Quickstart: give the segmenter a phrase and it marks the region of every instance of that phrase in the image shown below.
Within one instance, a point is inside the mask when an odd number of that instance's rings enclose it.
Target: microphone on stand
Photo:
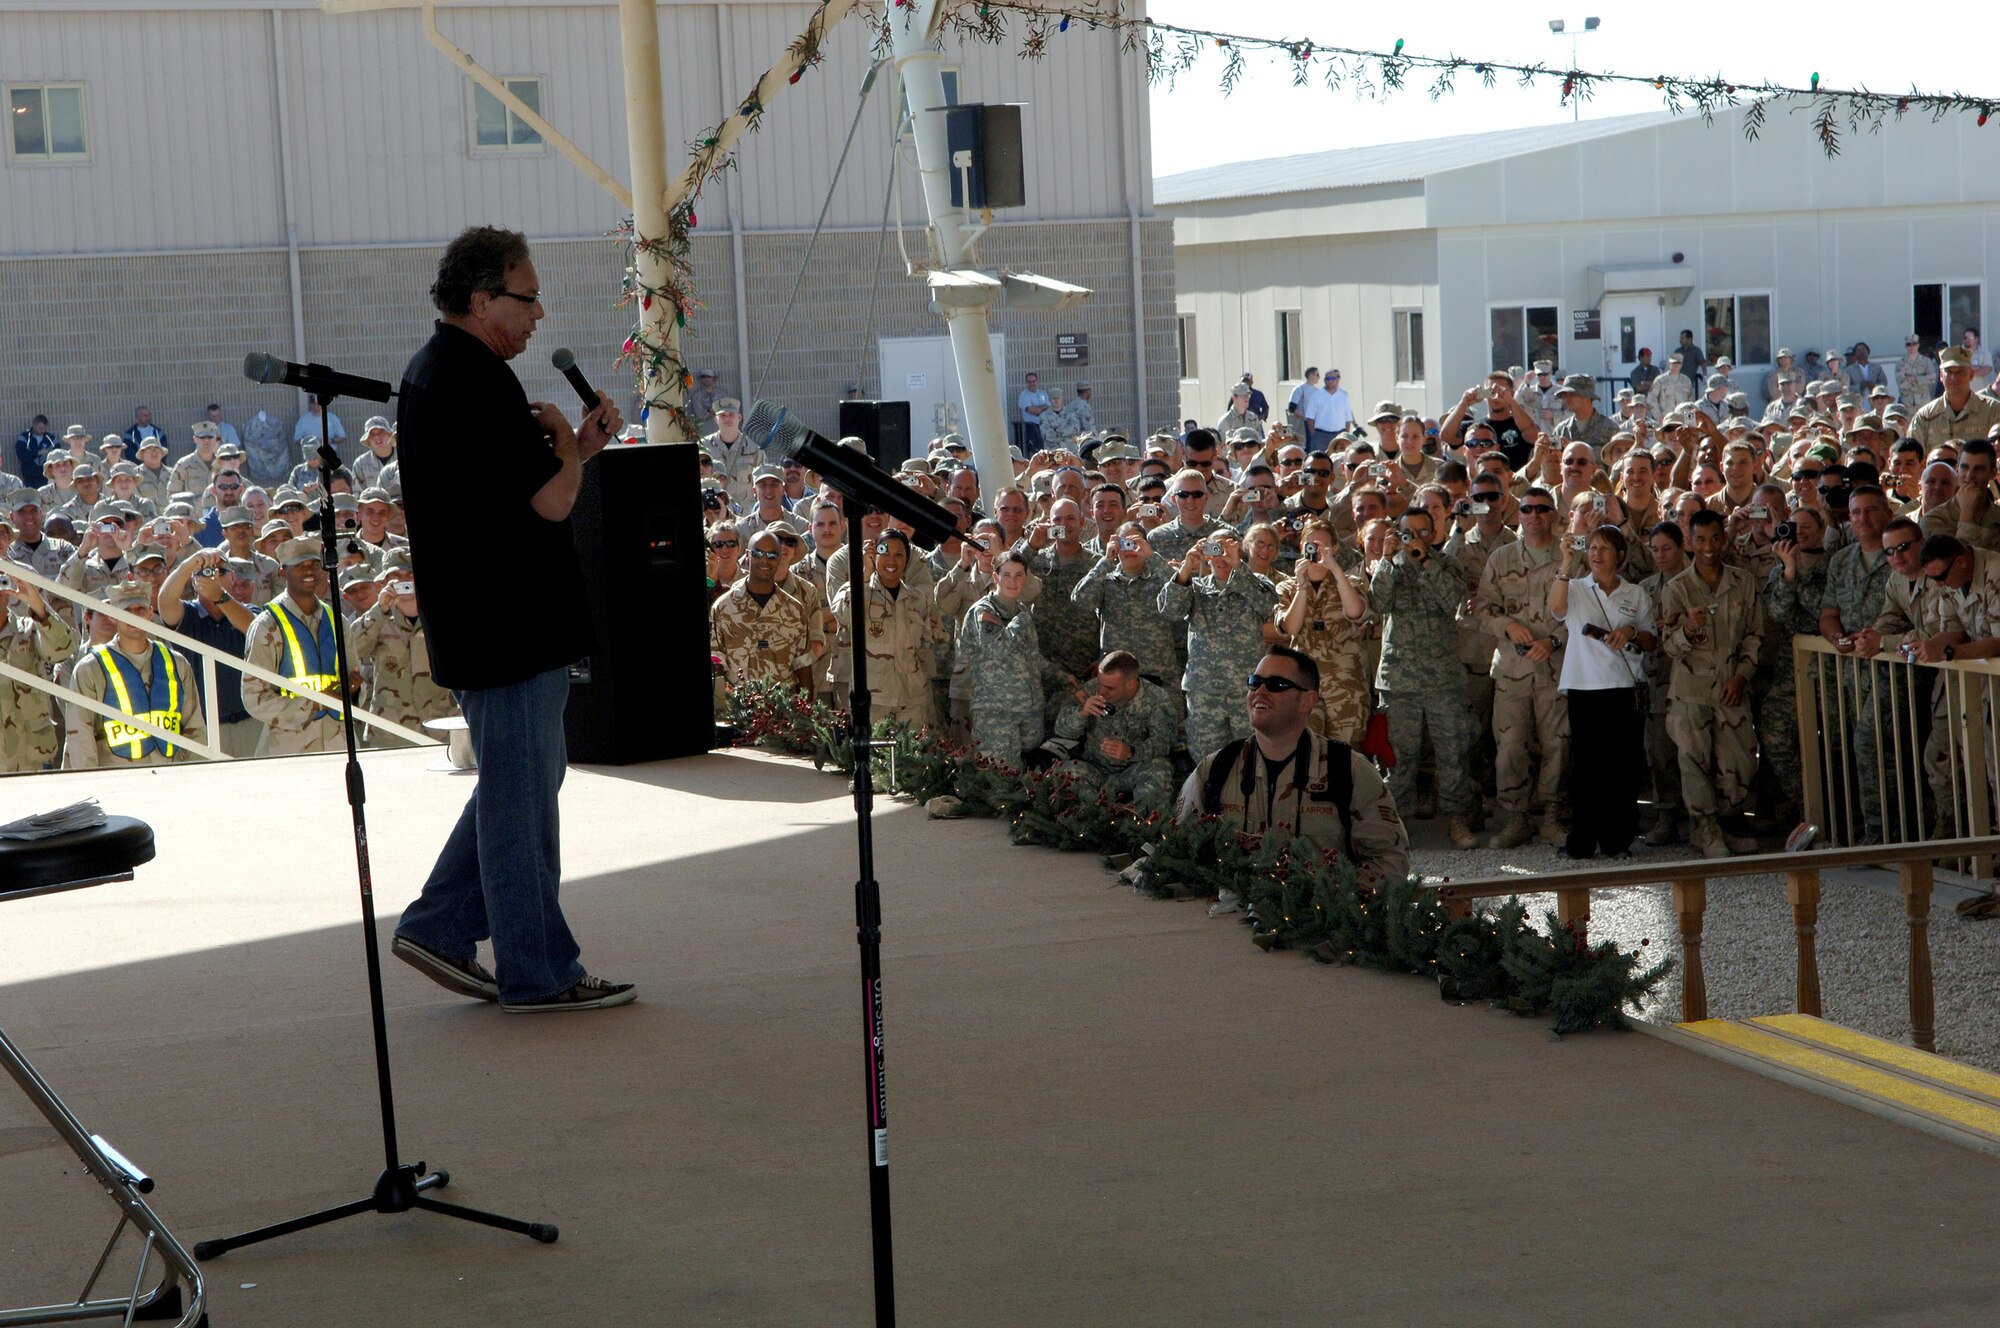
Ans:
[[[929,549],[958,535],[952,512],[891,478],[863,451],[845,447],[811,430],[775,403],[760,399],[754,403],[742,429],[761,448],[782,460],[797,459],[800,464],[814,471],[856,502],[912,526],[914,542]]]

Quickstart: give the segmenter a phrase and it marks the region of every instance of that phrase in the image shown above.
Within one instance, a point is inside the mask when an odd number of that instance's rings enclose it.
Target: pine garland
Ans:
[[[1545,931],[1531,924],[1519,899],[1506,899],[1490,911],[1454,919],[1439,894],[1414,877],[1375,886],[1358,881],[1352,864],[1322,852],[1308,841],[1244,835],[1234,819],[1203,815],[1175,819],[1165,805],[1134,805],[1084,788],[1068,772],[1020,770],[925,730],[886,721],[876,726],[872,765],[883,788],[926,804],[939,797],[955,800],[955,814],[1005,818],[1012,843],[1141,859],[1128,874],[1137,889],[1163,899],[1240,898],[1253,940],[1262,950],[1296,950],[1319,962],[1350,964],[1433,978],[1446,1001],[1487,1001],[1527,1017],[1550,1013],[1557,1035],[1623,1025],[1625,1007],[1640,1008],[1674,967],[1670,957],[1642,967],[1640,954],[1604,941],[1592,946],[1582,931],[1549,912]],[[744,743],[811,758],[820,766],[847,771],[847,716],[782,683],[753,681],[731,693],[731,715]]]

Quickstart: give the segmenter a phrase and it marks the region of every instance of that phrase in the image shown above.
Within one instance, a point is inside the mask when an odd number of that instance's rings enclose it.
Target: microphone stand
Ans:
[[[322,461],[323,491],[320,515],[324,565],[332,583],[322,603],[332,619],[347,758],[345,784],[351,813],[362,908],[364,940],[381,1119],[386,1164],[368,1197],[236,1235],[199,1242],[192,1249],[197,1260],[206,1261],[231,1250],[370,1211],[391,1215],[419,1209],[528,1236],[542,1243],[556,1242],[558,1227],[489,1213],[432,1198],[425,1192],[448,1185],[450,1177],[446,1170],[429,1171],[423,1161],[403,1164],[398,1144],[365,813],[365,790],[359,761],[348,653],[337,580],[337,520],[331,482],[341,463],[326,426],[332,394],[315,394],[323,423],[318,454]]]
[[[887,1144],[886,1081],[880,948],[882,914],[879,882],[875,879],[872,830],[871,709],[865,638],[867,613],[862,500],[843,490],[848,527],[848,576],[852,674],[850,721],[857,828],[858,873],[855,895],[861,969],[874,1284],[877,1328],[892,1328],[895,1322]]]

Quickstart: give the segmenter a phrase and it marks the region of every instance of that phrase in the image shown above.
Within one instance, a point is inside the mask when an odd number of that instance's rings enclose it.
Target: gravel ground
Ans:
[[[1907,989],[1908,931],[1893,871],[1829,872],[1824,881],[1817,943],[1824,1018],[1898,1043],[1910,1041]],[[1782,878],[1758,875],[1711,883],[1705,917],[1703,953],[1710,1016],[1730,1018],[1789,1012],[1795,1007],[1796,938]],[[1960,919],[1953,907],[1967,893],[1941,881],[1934,893],[1930,932],[1936,1009],[1936,1051],[1951,1057],[2000,1072],[2000,922]],[[1600,893],[1593,897],[1590,937],[1658,952],[1676,957],[1677,967],[1642,1016],[1657,1023],[1679,1019],[1681,949],[1666,884]],[[1582,866],[1557,859],[1554,849],[1537,843],[1517,850],[1452,850],[1439,820],[1412,823],[1412,869],[1428,877],[1469,878],[1519,873],[1525,877]],[[1555,906],[1553,893],[1522,895],[1536,919]],[[1685,857],[1684,845],[1647,853],[1664,863]]]

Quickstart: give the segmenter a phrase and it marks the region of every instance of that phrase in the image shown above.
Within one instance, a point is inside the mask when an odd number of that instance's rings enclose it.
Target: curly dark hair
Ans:
[[[429,291],[434,305],[442,313],[458,315],[469,313],[471,296],[477,292],[495,293],[505,289],[507,271],[529,260],[529,249],[523,233],[487,226],[467,228],[450,242],[439,262],[436,278]]]

